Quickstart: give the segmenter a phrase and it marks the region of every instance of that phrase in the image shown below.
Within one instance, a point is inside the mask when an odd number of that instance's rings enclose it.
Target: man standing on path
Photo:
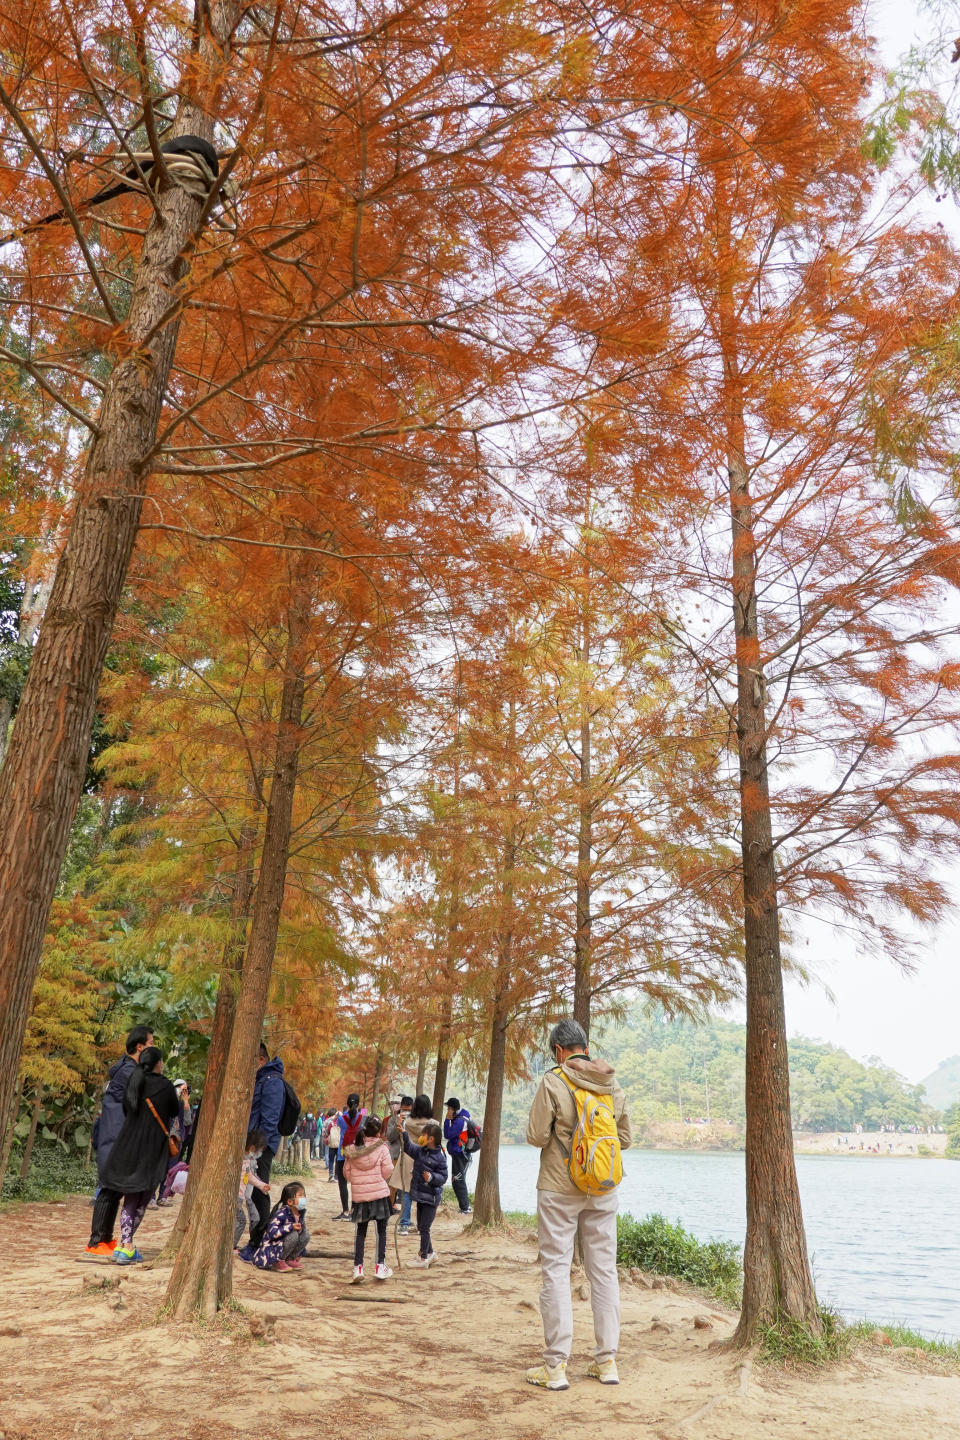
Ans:
[[[153,1034],[150,1026],[140,1025],[131,1029],[126,1040],[124,1056],[110,1068],[108,1080],[102,1099],[100,1116],[98,1121],[96,1151],[98,1178],[97,1196],[103,1184],[103,1174],[115,1142],[124,1124],[123,1098],[130,1076],[136,1068],[142,1051],[153,1044]],[[115,1244],[113,1232],[119,1207],[119,1200],[115,1207],[103,1207],[95,1212],[101,1223],[99,1231],[95,1229],[87,1248],[90,1253],[111,1254]]]
[[[444,1137],[451,1164],[451,1183],[462,1215],[472,1214],[466,1177],[473,1155],[465,1148],[471,1114],[461,1106],[459,1098],[451,1097],[446,1100],[446,1115],[443,1126]]]
[[[617,1225],[618,1193],[615,1185],[603,1194],[589,1194],[575,1184],[567,1163],[579,1117],[574,1088],[605,1098],[613,1113],[620,1147],[629,1147],[632,1135],[623,1092],[608,1061],[590,1059],[585,1032],[576,1020],[561,1020],[550,1033],[549,1046],[558,1066],[544,1075],[533,1100],[527,1126],[527,1142],[541,1149],[537,1202],[541,1286],[540,1305],[545,1337],[544,1365],[527,1370],[527,1381],[551,1390],[568,1389],[566,1367],[574,1337],[570,1277],[575,1238],[579,1227],[584,1268],[589,1282],[596,1344],[588,1374],[606,1385],[619,1383],[616,1362],[620,1325],[620,1300],[617,1267]]]
[[[282,1060],[277,1056],[271,1061],[265,1044],[261,1043],[248,1128],[248,1133],[258,1129],[266,1136],[266,1143],[257,1162],[257,1174],[262,1181],[269,1184],[272,1162],[280,1147],[279,1123],[283,1113],[285,1101],[284,1068]],[[255,1187],[252,1191],[252,1199],[258,1215],[258,1223],[250,1232],[247,1249],[252,1253],[258,1249],[269,1219],[270,1205],[269,1196]]]

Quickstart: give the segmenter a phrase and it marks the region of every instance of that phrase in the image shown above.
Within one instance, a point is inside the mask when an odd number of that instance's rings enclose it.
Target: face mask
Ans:
[[[307,1198],[300,1196],[297,1201],[297,1209],[301,1212],[305,1211],[307,1207]]]

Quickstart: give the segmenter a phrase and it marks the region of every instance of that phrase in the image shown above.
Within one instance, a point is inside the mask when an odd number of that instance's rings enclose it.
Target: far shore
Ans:
[[[948,1137],[945,1133],[898,1133],[850,1130],[825,1132],[794,1131],[794,1150],[796,1154],[841,1156],[853,1158],[882,1158],[944,1159]],[[720,1153],[744,1150],[743,1131],[736,1127],[719,1122],[704,1124],[673,1122],[656,1122],[637,1128],[633,1142],[637,1148],[670,1151],[690,1151],[700,1153]]]

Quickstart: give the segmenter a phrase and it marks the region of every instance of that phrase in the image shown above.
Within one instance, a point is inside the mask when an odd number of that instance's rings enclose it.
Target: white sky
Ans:
[[[857,1057],[879,1056],[913,1082],[925,1078],[942,1059],[960,1052],[960,903],[956,920],[923,940],[920,965],[913,976],[905,976],[891,964],[858,955],[852,942],[819,926],[809,930],[809,943],[797,947],[797,958],[817,973],[820,982],[804,987],[793,981],[787,982],[787,1019],[789,1032],[838,1044]],[[922,17],[917,0],[871,0],[873,27],[886,62],[892,66],[915,38],[929,37],[931,24]],[[938,210],[938,218],[955,227],[960,240],[960,215],[946,213],[953,202],[946,200]],[[960,876],[956,876],[955,891],[960,902]]]

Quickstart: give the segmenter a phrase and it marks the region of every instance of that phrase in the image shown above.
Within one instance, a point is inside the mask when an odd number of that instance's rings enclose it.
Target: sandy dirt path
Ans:
[[[245,1310],[203,1330],[154,1324],[169,1271],[88,1261],[82,1254],[91,1211],[82,1197],[63,1204],[22,1206],[0,1213],[0,1244],[6,1267],[0,1299],[0,1437],[4,1440],[300,1440],[554,1440],[568,1432],[588,1440],[902,1440],[943,1440],[960,1435],[960,1376],[912,1353],[865,1349],[840,1367],[810,1377],[751,1365],[712,1343],[731,1334],[735,1317],[683,1290],[647,1289],[651,1277],[624,1280],[620,1387],[603,1387],[585,1377],[592,1339],[589,1302],[575,1285],[576,1341],[568,1392],[547,1394],[524,1383],[523,1369],[539,1360],[538,1269],[532,1235],[472,1235],[457,1216],[441,1216],[434,1229],[439,1262],[426,1273],[402,1268],[387,1285],[349,1286],[353,1227],[331,1221],[335,1191],[319,1176],[307,1185],[312,1248],[326,1253],[305,1261],[301,1274],[268,1274],[237,1264],[234,1293]],[[149,1211],[138,1239],[146,1254],[157,1254],[175,1211]],[[415,1255],[415,1240],[400,1240],[401,1260]],[[699,1315],[713,1328],[694,1328]],[[396,1266],[392,1235],[388,1260]]]

